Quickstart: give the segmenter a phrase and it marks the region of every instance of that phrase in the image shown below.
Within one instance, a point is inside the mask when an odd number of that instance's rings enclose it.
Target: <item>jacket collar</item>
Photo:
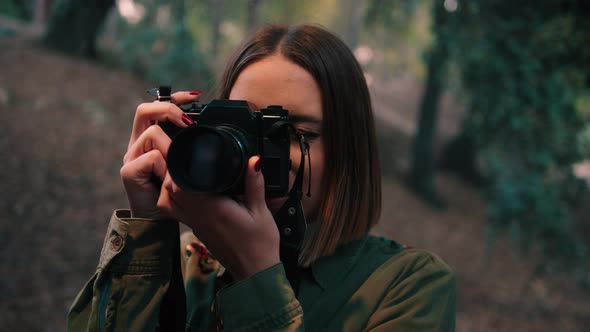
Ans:
[[[356,264],[360,258],[362,251],[370,235],[365,235],[360,239],[341,246],[336,251],[332,256],[327,256],[319,258],[310,265],[311,273],[316,283],[324,290],[330,285],[343,279],[351,270]]]

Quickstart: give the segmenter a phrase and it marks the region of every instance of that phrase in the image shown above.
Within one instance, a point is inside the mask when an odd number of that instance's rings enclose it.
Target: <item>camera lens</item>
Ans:
[[[186,191],[196,193],[224,193],[230,191],[241,179],[246,168],[248,157],[246,153],[245,140],[239,130],[228,126],[219,126],[215,127],[198,125],[183,130],[174,138],[169,149],[167,161],[169,171],[174,182]]]

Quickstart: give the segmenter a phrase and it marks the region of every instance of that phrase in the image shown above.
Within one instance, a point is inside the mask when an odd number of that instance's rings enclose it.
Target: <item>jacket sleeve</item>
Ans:
[[[101,253],[97,270],[77,296],[69,311],[67,323],[69,331],[99,331],[108,330],[133,331],[158,330],[160,306],[165,297],[169,287],[172,267],[172,256],[177,232],[176,222],[131,218],[128,210],[116,210],[111,218]]]
[[[262,271],[247,279],[238,282],[219,291],[215,303],[215,311],[217,322],[217,326],[227,332],[268,331],[304,331],[303,318],[303,311],[287,279],[282,262]]]
[[[451,269],[438,257],[429,253],[418,251],[414,256],[414,260],[401,270],[397,264],[391,265],[377,271],[377,278],[383,280],[393,280],[378,307],[370,318],[365,330],[373,332],[382,331],[392,331],[441,332],[454,331],[455,325],[456,285],[455,276]]]

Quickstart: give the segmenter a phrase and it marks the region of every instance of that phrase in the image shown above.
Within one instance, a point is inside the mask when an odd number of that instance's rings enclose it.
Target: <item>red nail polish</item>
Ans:
[[[190,125],[194,123],[194,120],[190,118],[187,114],[182,114],[182,120],[185,124]]]
[[[261,160],[260,158],[255,162],[254,166],[254,170],[257,172],[259,172],[261,167],[260,162],[261,164]]]
[[[197,251],[197,255],[198,254],[200,258],[208,258],[208,253],[206,247],[202,245],[200,245]]]
[[[208,253],[206,248],[202,245],[194,243],[191,243],[190,245],[197,255],[201,258],[206,258],[208,257]]]
[[[192,95],[201,95],[202,93],[202,91],[200,90],[192,90],[194,91],[190,91],[189,94]]]
[[[206,259],[207,257],[208,259],[208,254],[207,249],[203,246],[201,246],[201,250],[200,255],[201,257]]]

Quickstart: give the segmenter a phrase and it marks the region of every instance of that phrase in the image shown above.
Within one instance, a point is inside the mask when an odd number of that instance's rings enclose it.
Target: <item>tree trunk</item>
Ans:
[[[415,135],[413,150],[413,157],[410,172],[410,183],[413,189],[428,203],[437,208],[441,208],[445,205],[436,190],[434,182],[434,153],[433,149],[439,110],[439,101],[442,89],[441,82],[445,69],[448,56],[447,43],[447,33],[445,33],[444,17],[446,13],[441,1],[440,3],[435,4],[434,13],[434,23],[433,28],[435,33],[436,39],[427,59],[427,79],[425,89],[420,106],[417,122],[417,131]]]
[[[55,6],[54,11],[49,23],[47,31],[43,39],[44,43],[49,47],[68,54],[90,58],[96,58],[97,53],[95,45],[97,36],[100,29],[111,8],[115,5],[115,0],[96,0],[88,1],[62,0]]]
[[[248,6],[247,11],[248,15],[247,16],[247,29],[249,32],[253,31],[258,27],[260,23],[259,20],[258,9],[261,2],[260,0],[248,0],[247,3]]]
[[[484,185],[484,179],[477,166],[477,155],[476,146],[474,140],[464,127],[463,127],[462,131],[443,147],[442,154],[439,166],[442,169],[454,172],[464,180],[476,186]]]
[[[225,0],[213,0],[208,3],[212,12],[211,25],[211,53],[212,59],[218,59],[217,54],[218,55],[221,36],[221,30],[222,16],[224,12]]]
[[[33,20],[34,24],[39,25],[45,25],[48,17],[49,10],[51,7],[52,1],[50,0],[36,0],[34,4],[33,16]]]
[[[346,17],[348,18],[344,26],[344,35],[343,37],[348,46],[353,50],[358,46],[360,33],[364,20],[367,4],[365,0],[355,0],[345,4],[346,8]]]

